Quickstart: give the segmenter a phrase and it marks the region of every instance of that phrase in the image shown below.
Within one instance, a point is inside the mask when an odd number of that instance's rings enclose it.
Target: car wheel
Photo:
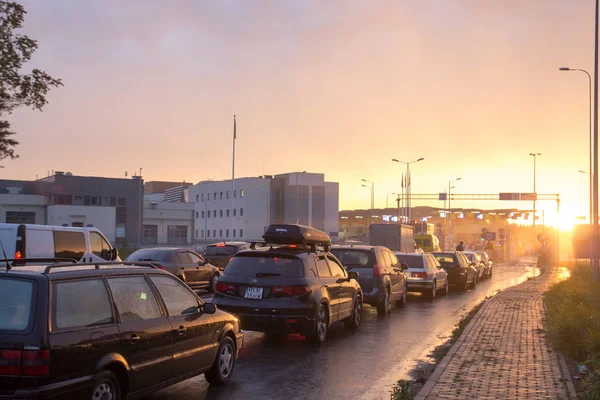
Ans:
[[[206,380],[212,385],[218,385],[226,383],[231,379],[235,365],[235,345],[233,341],[229,336],[224,336],[220,343],[216,358],[210,370],[205,373]]]
[[[212,278],[209,286],[208,291],[211,293],[215,293],[216,285],[218,280],[220,276],[218,273],[215,273]]]
[[[353,304],[353,312],[350,318],[343,322],[345,322],[346,327],[352,330],[357,330],[361,323],[361,315],[363,303],[362,305],[362,299],[360,295],[356,295]]]
[[[380,304],[377,307],[377,309],[378,313],[384,315],[388,313],[390,308],[390,302],[391,292],[389,287],[386,287],[386,289],[384,297]]]
[[[95,379],[93,384],[92,395],[92,400],[121,400],[121,390],[118,379],[114,373],[110,371],[105,370],[98,374]]]
[[[327,336],[328,326],[329,321],[327,312],[325,304],[321,304],[318,312],[316,317],[315,326],[312,336],[310,337],[310,341],[315,344],[319,345],[325,342]]]
[[[404,285],[403,294],[401,299],[397,301],[396,305],[403,307],[406,305],[407,301],[407,287],[406,282]]]

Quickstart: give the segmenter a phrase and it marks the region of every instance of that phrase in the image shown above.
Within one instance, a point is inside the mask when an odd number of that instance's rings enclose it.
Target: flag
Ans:
[[[233,133],[233,137],[235,140],[237,136],[236,135],[236,117],[234,114],[234,122]]]
[[[403,188],[405,187],[404,178],[404,173],[402,173],[402,177],[401,186]]]

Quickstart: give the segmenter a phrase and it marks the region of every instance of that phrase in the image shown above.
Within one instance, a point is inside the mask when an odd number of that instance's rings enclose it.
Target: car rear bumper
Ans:
[[[291,315],[279,315],[275,316],[269,315],[243,314],[235,314],[241,322],[241,329],[275,334],[280,333],[298,333],[304,335],[310,334],[314,329],[315,320],[305,316]],[[222,307],[221,307],[221,309],[227,309]]]
[[[418,292],[429,291],[432,289],[433,285],[433,280],[407,280],[407,291],[412,292]]]
[[[24,388],[16,390],[13,394],[9,395],[0,394],[0,399],[29,399],[42,400],[51,399],[55,400],[62,399],[80,399],[89,398],[91,395],[91,388],[94,377],[92,376],[86,376],[65,381],[51,384],[33,388]]]
[[[464,286],[467,281],[467,275],[465,274],[454,274],[450,275],[449,273],[448,278],[448,282],[450,286]]]

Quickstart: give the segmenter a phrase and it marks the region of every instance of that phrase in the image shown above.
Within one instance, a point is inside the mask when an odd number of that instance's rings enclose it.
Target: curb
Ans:
[[[492,298],[484,300],[484,303],[477,313],[469,323],[465,329],[446,355],[438,365],[427,381],[413,399],[414,400],[425,400],[437,383],[439,379],[454,356],[475,324],[480,318],[482,311],[486,308]]]

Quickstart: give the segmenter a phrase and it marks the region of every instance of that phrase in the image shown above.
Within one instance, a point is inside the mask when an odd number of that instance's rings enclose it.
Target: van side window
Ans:
[[[58,329],[93,326],[97,325],[113,323],[113,313],[106,286],[102,279],[89,279],[76,281],[60,282],[53,284],[54,291],[53,298],[52,324],[54,329]]]
[[[89,234],[90,245],[92,253],[97,256],[105,260],[110,260],[111,255],[110,252],[111,247],[101,235],[96,232],[92,231]]]
[[[79,261],[84,255],[86,251],[86,242],[84,233],[82,232],[65,231],[55,230],[54,235],[55,257],[58,258],[72,258]]]
[[[157,318],[161,317],[161,313],[154,295],[144,277],[140,276],[133,277],[113,278],[108,279],[109,285],[116,305],[122,320],[124,323],[133,321]]]

